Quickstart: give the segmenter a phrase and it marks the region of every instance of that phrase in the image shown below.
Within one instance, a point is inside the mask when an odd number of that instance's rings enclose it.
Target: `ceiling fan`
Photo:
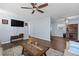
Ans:
[[[43,13],[45,12],[39,9],[46,7],[47,5],[48,7],[48,3],[45,3],[38,6],[38,4],[36,3],[31,3],[32,7],[22,7],[20,8],[27,9],[33,9],[32,13],[33,15],[36,10],[41,13]]]

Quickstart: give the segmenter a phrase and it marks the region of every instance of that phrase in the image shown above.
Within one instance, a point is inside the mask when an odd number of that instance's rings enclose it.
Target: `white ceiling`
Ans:
[[[60,18],[64,16],[72,16],[79,15],[79,3],[52,3],[54,4],[49,4],[48,11],[49,14],[50,12],[50,16],[51,14],[53,18]]]
[[[25,9],[21,9],[22,6],[27,6],[31,7],[31,5],[26,3],[0,3],[0,9],[3,9],[14,13],[18,15],[26,15],[26,16],[30,14],[32,10],[30,9],[31,10]]]
[[[45,15],[52,16],[54,18],[59,18],[65,16],[70,16],[79,15],[79,3],[49,3],[48,7],[43,8],[42,10],[46,11],[45,12],[44,14],[40,14],[41,15]],[[29,3],[0,3],[0,9],[3,9],[14,13],[21,16],[26,16],[33,15],[31,14],[32,10],[24,9],[19,8],[23,6],[32,7]],[[37,15],[39,16],[39,14],[36,14]]]

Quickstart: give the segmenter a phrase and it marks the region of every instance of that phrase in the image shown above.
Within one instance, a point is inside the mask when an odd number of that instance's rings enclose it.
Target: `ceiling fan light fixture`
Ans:
[[[40,8],[44,8],[44,7],[48,6],[48,3],[45,3],[38,6],[38,4],[36,3],[29,3],[33,6],[31,8],[29,7],[22,7],[20,8],[27,9],[32,9],[33,10],[32,13],[33,15],[35,11],[37,11],[41,13],[44,13],[44,11],[40,10]]]

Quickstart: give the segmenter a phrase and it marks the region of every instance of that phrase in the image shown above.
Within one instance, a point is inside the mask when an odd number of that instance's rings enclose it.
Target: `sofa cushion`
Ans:
[[[51,48],[46,52],[47,57],[48,56],[63,56],[64,54],[62,52],[55,50]]]
[[[13,56],[13,49],[11,48],[3,51],[3,56]]]
[[[6,50],[4,50],[3,55],[6,56],[20,56],[22,53],[22,49],[24,49],[20,46],[17,46]]]
[[[3,54],[3,50],[1,46],[0,48],[0,56],[4,55]]]
[[[22,54],[22,49],[24,49],[20,46],[15,47],[13,48],[14,56],[21,56]]]

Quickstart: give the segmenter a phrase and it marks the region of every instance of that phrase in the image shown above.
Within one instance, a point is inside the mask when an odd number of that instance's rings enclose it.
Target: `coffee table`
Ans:
[[[37,47],[33,45],[27,43],[29,42],[25,41],[19,41],[21,42],[18,42],[24,49],[25,50],[28,52],[29,52],[30,55],[35,56],[40,56],[45,55],[46,57],[46,51],[50,48],[43,45],[38,44]],[[40,49],[39,50],[39,48],[40,48]]]

